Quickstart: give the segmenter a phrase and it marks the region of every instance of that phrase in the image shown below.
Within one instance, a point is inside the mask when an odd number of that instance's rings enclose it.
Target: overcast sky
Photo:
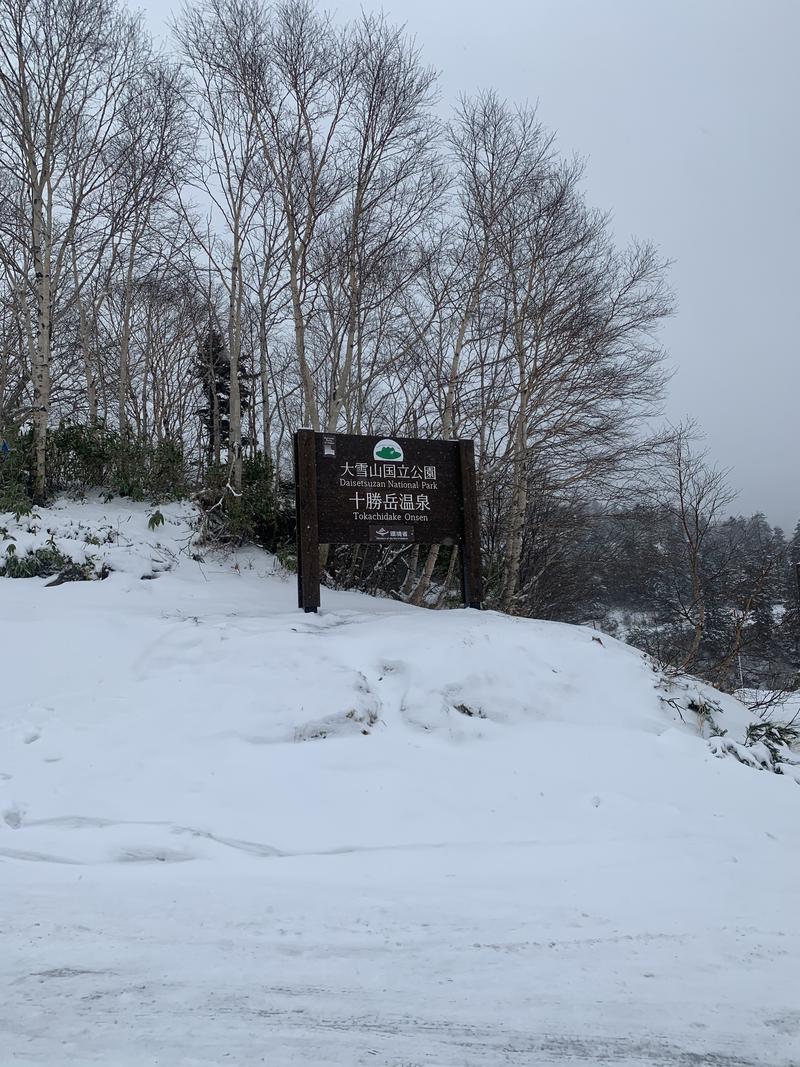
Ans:
[[[745,514],[760,509],[789,531],[800,517],[800,364],[795,325],[800,309],[796,253],[800,246],[799,143],[800,97],[800,0],[340,0],[327,6],[346,18],[364,9],[383,9],[417,38],[427,61],[440,70],[443,100],[489,86],[511,101],[538,103],[540,120],[557,132],[560,149],[587,157],[586,192],[593,205],[612,212],[620,241],[635,236],[653,240],[674,264],[671,277],[679,308],[662,335],[675,371],[666,411],[673,421],[689,415],[702,424],[713,459],[732,468],[731,482],[741,491],[736,507]],[[156,33],[162,29],[171,5],[161,0],[145,0]]]

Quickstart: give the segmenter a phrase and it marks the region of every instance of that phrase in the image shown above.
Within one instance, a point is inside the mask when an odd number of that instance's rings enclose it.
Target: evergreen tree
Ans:
[[[205,404],[197,409],[206,430],[207,446],[207,460],[209,467],[216,468],[221,466],[224,451],[228,450],[230,442],[230,359],[224,337],[213,325],[199,340],[197,351],[196,369],[204,395]],[[250,386],[251,375],[248,371],[247,362],[242,357],[239,364],[239,384],[242,414],[249,409],[251,391]],[[249,443],[243,434],[242,445]]]

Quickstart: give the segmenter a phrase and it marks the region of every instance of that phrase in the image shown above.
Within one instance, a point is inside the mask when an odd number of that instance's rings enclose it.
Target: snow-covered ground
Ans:
[[[3,518],[19,555],[50,538],[69,556],[108,561],[108,579],[47,587],[44,579],[0,580],[0,1065],[382,1065],[389,1067],[584,1064],[636,1067],[790,1067],[800,1062],[800,790],[794,780],[715,757],[688,702],[716,696],[691,684],[668,686],[639,653],[591,630],[466,611],[435,613],[325,589],[319,617],[296,611],[294,581],[261,552],[194,560],[188,506],[163,507],[166,525],[150,532],[147,506],[94,501],[42,510],[36,520]],[[716,725],[740,743],[749,717],[736,701],[721,696]]]

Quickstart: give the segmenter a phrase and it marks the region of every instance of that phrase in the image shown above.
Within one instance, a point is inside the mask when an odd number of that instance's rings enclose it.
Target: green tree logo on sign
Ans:
[[[373,458],[378,461],[387,462],[402,462],[404,458],[404,454],[400,445],[395,441],[391,439],[381,439],[374,447],[373,454]]]

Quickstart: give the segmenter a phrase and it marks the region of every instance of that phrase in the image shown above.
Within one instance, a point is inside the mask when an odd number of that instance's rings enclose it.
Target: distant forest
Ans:
[[[664,426],[659,419],[669,375],[657,332],[673,308],[666,260],[648,243],[616,244],[607,215],[587,204],[582,160],[563,156],[533,110],[482,92],[443,112],[435,74],[405,31],[370,13],[344,25],[308,1],[212,0],[184,8],[173,24],[170,51],[155,48],[140,20],[114,0],[0,0],[0,510],[23,512],[57,494],[97,488],[142,499],[195,496],[209,541],[258,540],[290,564],[293,535],[291,436],[298,425],[339,432],[475,439],[487,606],[516,614],[597,624],[639,645],[673,668],[698,672],[726,687],[792,685],[800,662],[800,614],[794,564],[800,559],[800,523],[790,541],[761,515],[732,519],[726,475],[706,462],[695,426]],[[432,607],[457,600],[458,549],[362,546],[326,552],[326,580]]]

